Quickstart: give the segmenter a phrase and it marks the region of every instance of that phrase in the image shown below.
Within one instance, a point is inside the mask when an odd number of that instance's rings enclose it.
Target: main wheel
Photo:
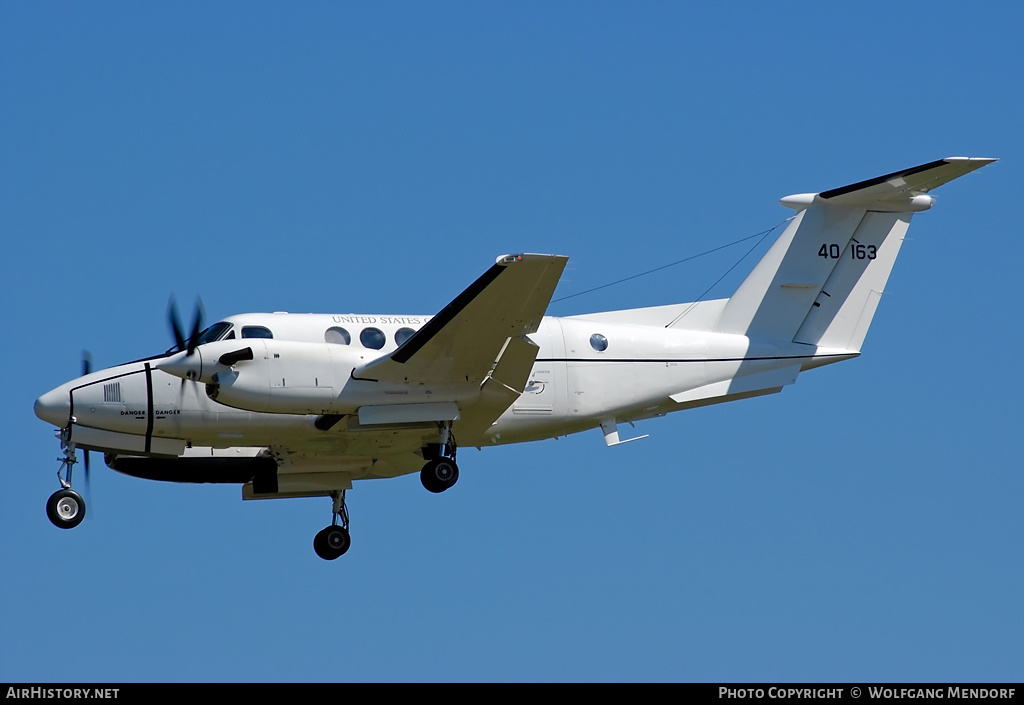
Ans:
[[[80,524],[84,518],[86,509],[84,499],[76,492],[69,489],[62,489],[52,494],[47,503],[47,516],[54,525],[63,529],[71,529]]]
[[[341,556],[349,549],[351,542],[349,532],[341,526],[333,525],[327,527],[316,534],[313,543],[314,549],[318,556],[326,560],[334,560]]]
[[[451,459],[442,457],[429,461],[421,471],[421,482],[428,491],[435,493],[443,492],[453,486],[458,480],[459,472],[456,463]]]

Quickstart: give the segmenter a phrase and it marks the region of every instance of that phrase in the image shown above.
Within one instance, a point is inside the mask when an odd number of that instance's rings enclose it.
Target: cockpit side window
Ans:
[[[219,322],[212,325],[200,334],[197,344],[203,344],[221,339],[227,332],[231,328],[231,324],[227,322]]]
[[[261,326],[243,326],[241,332],[241,338],[254,338],[273,339],[273,334],[268,328]]]
[[[202,331],[197,339],[196,345],[200,345],[219,340],[223,338],[233,328],[231,323],[222,321],[212,325]],[[182,350],[176,345],[166,352],[169,354]],[[234,336],[233,332],[225,337],[230,338]]]

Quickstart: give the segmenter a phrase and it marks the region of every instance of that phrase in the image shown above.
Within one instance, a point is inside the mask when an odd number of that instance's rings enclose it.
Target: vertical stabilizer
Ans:
[[[914,212],[926,210],[934,204],[927,191],[994,161],[993,159],[952,157],[817,194],[800,194],[782,199],[780,203],[799,212],[727,303],[715,328],[718,332],[743,334],[760,340],[789,341],[853,351],[859,351]]]
[[[856,351],[860,349],[909,225],[912,213],[869,212],[865,215],[837,262],[794,337],[794,342],[813,344],[825,347]]]
[[[862,208],[831,207],[816,205],[804,209],[797,215],[729,300],[715,329],[719,332],[744,334],[752,338],[791,341],[831,273],[865,214]],[[824,243],[826,256],[818,256]]]

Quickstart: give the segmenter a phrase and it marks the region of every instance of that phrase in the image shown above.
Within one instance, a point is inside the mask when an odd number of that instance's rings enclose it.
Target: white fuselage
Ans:
[[[292,445],[316,447],[326,435],[313,424],[320,414],[351,415],[369,405],[453,402],[463,409],[476,403],[477,388],[416,386],[353,379],[352,369],[397,349],[396,334],[402,328],[417,330],[430,316],[275,314],[244,314],[224,319],[231,324],[231,339],[204,345],[204,375],[199,381],[185,380],[158,369],[160,358],[130,363],[92,373],[46,393],[37,403],[37,413],[58,426],[66,425],[71,414],[78,426],[147,438],[143,451],[155,451],[160,439],[181,439],[190,445],[216,448],[271,446],[285,439]],[[602,425],[658,416],[674,410],[775,391],[794,380],[798,371],[852,356],[797,343],[752,343],[746,336],[615,321],[608,313],[590,317],[545,317],[536,333],[528,336],[540,349],[523,392],[480,437],[459,439],[465,445],[499,444],[556,437]],[[253,372],[240,397],[224,393],[212,401],[205,383],[214,370],[232,371],[207,358],[244,345],[257,350],[257,360],[242,367]],[[271,332],[273,338],[242,338],[243,331],[254,326]],[[381,336],[364,333],[368,328],[381,331],[385,343],[377,350],[361,344],[360,337],[372,343]],[[348,334],[349,345],[324,340],[339,340],[338,328]]]

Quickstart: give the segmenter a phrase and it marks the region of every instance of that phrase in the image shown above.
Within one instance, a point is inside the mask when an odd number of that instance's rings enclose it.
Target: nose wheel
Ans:
[[[69,428],[58,432],[64,456],[60,458],[61,464],[57,474],[61,489],[51,495],[47,502],[46,510],[49,520],[57,527],[63,529],[70,529],[76,527],[83,521],[86,511],[86,504],[81,495],[72,489],[71,481],[72,469],[77,460],[75,446],[70,441],[70,433]]]
[[[325,560],[335,560],[345,553],[351,545],[351,540],[348,528],[349,520],[345,499],[345,490],[330,493],[334,503],[332,524],[316,534],[313,541],[313,547],[318,556]]]
[[[49,499],[46,506],[47,515],[51,522],[59,528],[70,529],[79,525],[85,517],[85,503],[81,495],[69,488],[65,488],[54,493]]]

